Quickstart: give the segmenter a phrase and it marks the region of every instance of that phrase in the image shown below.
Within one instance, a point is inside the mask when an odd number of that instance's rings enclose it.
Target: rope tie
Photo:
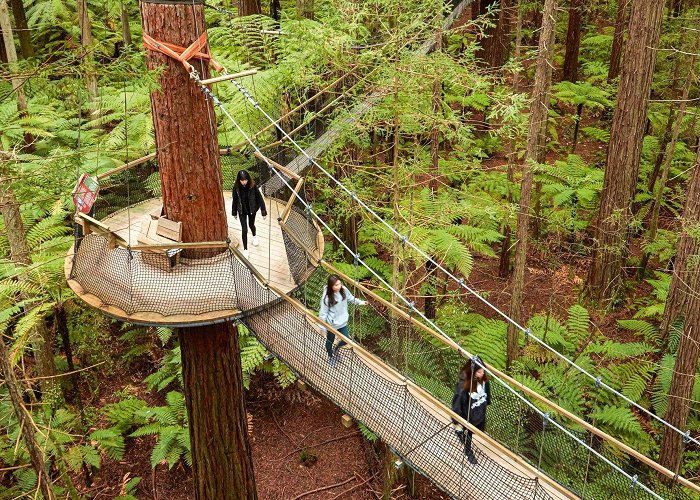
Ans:
[[[224,72],[224,67],[212,58],[207,43],[207,33],[203,32],[192,44],[187,47],[183,47],[175,44],[156,40],[144,32],[143,37],[144,47],[149,50],[163,54],[182,63],[188,73],[191,77],[196,74],[196,70],[188,61],[193,58],[203,61],[208,61],[209,65],[219,73]]]

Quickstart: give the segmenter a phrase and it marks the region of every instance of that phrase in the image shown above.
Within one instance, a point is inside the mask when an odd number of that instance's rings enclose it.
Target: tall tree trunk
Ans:
[[[124,46],[132,46],[133,44],[130,28],[128,7],[126,5],[122,5],[121,10],[121,17],[122,35]]]
[[[31,33],[28,26],[24,5],[22,0],[10,0],[14,18],[15,18],[15,26],[19,39],[20,45],[20,49],[23,59],[27,59],[33,57],[35,53],[31,40]]]
[[[237,329],[229,322],[204,327],[181,329],[179,333],[182,355],[184,391],[188,411],[189,429],[193,460],[195,499],[257,498],[248,436]],[[150,94],[165,213],[169,219],[182,222],[184,242],[225,240],[227,236],[227,225],[222,186],[222,179],[215,121],[211,125],[209,119],[215,115],[211,101],[205,100],[180,63],[160,53],[147,51],[147,68],[166,67],[159,80],[162,90]],[[205,30],[203,3],[168,3],[158,0],[158,3],[140,2],[143,31],[158,40],[187,47]],[[192,58],[191,62],[204,79],[210,74],[206,65]],[[201,250],[189,254],[195,258],[211,255]]]
[[[700,224],[700,150],[696,158],[693,174],[690,183],[682,220],[684,231],[678,243],[677,264],[672,280],[672,293],[682,297],[678,302],[683,305],[675,309],[668,321],[673,321],[681,314],[684,318],[683,335],[677,348],[676,357],[669,393],[669,403],[665,418],[669,423],[682,430],[686,428],[698,366],[700,350],[700,267],[695,258],[700,252],[700,239],[697,234],[697,228]],[[682,435],[666,427],[662,441],[659,462],[671,471],[677,472],[681,463],[683,450]]]
[[[269,9],[270,13],[270,17],[279,23],[280,19],[281,5],[279,0],[270,0]],[[277,28],[279,29],[279,24],[277,24]]]
[[[501,245],[501,252],[499,262],[499,277],[506,278],[510,272],[511,229],[509,221],[506,221],[504,231],[504,238]],[[506,151],[508,188],[507,199],[508,203],[512,204],[512,192],[514,180],[515,144],[515,138],[509,140]],[[520,1],[518,0],[514,8],[516,13],[515,42],[515,47],[513,57],[516,62],[520,61],[522,46],[522,26],[523,18],[522,11],[520,7]],[[520,74],[517,69],[513,71],[512,80],[512,87],[514,92],[518,92],[520,80]]]
[[[17,62],[17,56],[7,2],[6,0],[0,0],[0,30],[2,30],[2,34],[5,50],[5,56],[11,70],[14,70]],[[25,93],[23,87],[23,82],[21,78],[12,75],[11,80],[12,87],[17,99],[17,109],[22,116],[26,116],[27,112],[27,102]]]
[[[52,406],[56,407],[62,403],[62,396],[60,385],[55,379],[57,371],[53,356],[53,336],[41,316],[32,335],[32,348],[35,361],[37,376],[46,377],[41,379],[40,384],[44,401],[50,402]],[[10,258],[14,263],[24,266],[31,264],[31,260],[24,227],[21,218],[19,206],[11,187],[8,185],[3,187],[0,193],[0,209],[7,231],[7,235],[10,246]]]
[[[237,0],[238,4],[238,13],[240,17],[252,15],[261,14],[261,0]]]
[[[629,28],[629,43],[626,44],[616,108],[614,113],[608,150],[603,189],[594,240],[593,257],[587,284],[587,293],[594,299],[610,300],[624,292],[623,266],[625,259],[629,221],[631,217],[631,204],[637,181],[643,139],[657,46],[659,39],[664,3],[644,0],[633,0]]]
[[[498,10],[498,14],[495,26],[488,29],[484,41],[484,53],[485,59],[489,67],[494,68],[500,67],[505,63],[508,58],[510,47],[510,38],[512,19],[512,5],[511,0],[500,0],[500,5]]]
[[[693,70],[696,58],[695,54],[700,47],[700,33],[696,37],[696,41],[687,67],[689,68],[680,98],[680,105],[676,114],[670,141],[664,155],[664,160],[661,172],[661,177],[655,191],[652,207],[652,214],[649,229],[648,241],[652,243],[655,241],[658,227],[660,209],[676,146],[679,136],[692,84],[695,78],[695,75]],[[643,278],[645,274],[645,270],[648,263],[649,253],[645,252],[642,258],[638,272],[639,279]]]
[[[93,41],[92,33],[87,0],[77,0],[77,5],[78,19],[80,30],[80,40],[81,46],[85,54],[85,58],[88,68],[85,74],[86,84],[89,92],[92,98],[96,98],[98,93],[97,84],[97,77],[93,67],[94,63],[94,58],[91,53]]]
[[[544,143],[544,124],[547,120],[552,73],[552,62],[556,21],[556,0],[545,0],[542,25],[539,42],[534,85],[529,121],[527,147],[523,167],[516,235],[516,251],[514,268],[513,287],[510,308],[510,316],[520,324],[522,317],[522,305],[528,242],[530,208],[533,180],[532,163],[537,161],[540,150]],[[518,331],[514,325],[509,323],[507,341],[507,366],[509,367],[518,355]]]
[[[9,354],[1,334],[0,337],[0,375],[5,382],[15,414],[20,424],[21,435],[30,457],[30,461],[36,474],[39,488],[45,500],[56,500],[51,487],[52,481],[47,471],[46,463],[40,446],[35,437],[35,427],[31,415],[24,405],[21,393],[22,388],[16,377],[10,361]]]
[[[314,0],[296,0],[296,9],[298,18],[314,19]]]
[[[624,39],[627,23],[627,15],[629,0],[618,0],[612,45],[609,70],[607,78],[609,82],[613,80],[619,75],[621,58],[623,51]]]
[[[577,82],[579,50],[580,50],[581,32],[582,18],[584,4],[583,0],[570,0],[568,14],[569,15],[568,22],[566,44],[562,80]]]

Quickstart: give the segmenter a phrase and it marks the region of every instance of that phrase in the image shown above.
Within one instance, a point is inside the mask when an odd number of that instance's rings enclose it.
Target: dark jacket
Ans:
[[[263,217],[267,216],[267,212],[264,200],[257,186],[253,186],[255,187],[246,189],[242,187],[236,188],[233,189],[232,215],[235,216],[244,212],[243,207],[243,196],[247,197],[247,202],[251,215],[256,213],[259,209]]]
[[[472,396],[469,392],[464,390],[464,383],[466,375],[463,371],[460,371],[459,380],[455,387],[455,392],[453,397],[452,406],[453,411],[458,414],[470,423],[474,425],[481,425],[486,419],[486,410],[487,406],[491,401],[490,385],[488,381],[485,382],[484,395],[480,397],[476,396]]]

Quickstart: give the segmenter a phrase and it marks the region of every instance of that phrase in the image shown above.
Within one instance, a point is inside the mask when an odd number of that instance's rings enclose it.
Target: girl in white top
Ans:
[[[353,296],[349,290],[345,287],[337,275],[330,275],[320,303],[319,318],[329,324],[348,338],[349,335],[348,328],[349,313],[347,304],[352,303],[365,306],[366,302]],[[329,358],[329,363],[333,368],[337,363],[337,356],[338,350],[347,343],[341,339],[337,345],[333,346],[335,339],[335,334],[330,331],[326,331],[326,348]]]

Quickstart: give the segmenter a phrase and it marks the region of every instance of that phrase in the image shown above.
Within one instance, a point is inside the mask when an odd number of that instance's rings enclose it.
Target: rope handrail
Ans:
[[[302,197],[299,193],[294,192],[293,188],[279,171],[275,168],[273,164],[268,162],[268,166],[297,198],[309,213],[353,256],[357,262],[361,264],[399,298],[403,300],[413,313],[418,314],[438,332],[448,339],[451,338],[420,311],[416,309],[412,302],[399,293],[359,257],[325,222]],[[631,484],[637,485],[655,498],[661,499],[661,497],[639,481],[637,476],[632,476],[576,436],[556,421],[550,419],[550,423],[577,443],[598,457],[615,470],[630,480]],[[200,86],[202,91],[227,117],[247,140],[254,150],[259,151],[258,146],[254,143],[211,90],[204,86]],[[497,376],[481,363],[478,364],[505,388],[543,418],[549,417],[525,397]]]
[[[402,234],[357,196],[355,192],[349,189],[331,173],[323,167],[311,156],[291,137],[281,127],[277,127],[311,164],[315,166],[340,188],[344,191],[367,212],[391,232],[395,236],[440,270],[454,282],[519,330],[528,338],[532,338],[544,348],[551,352],[600,386],[607,390],[665,426],[681,435],[685,439],[700,446],[700,440],[690,435],[688,431],[683,431],[662,418],[632,400],[595,376],[572,360],[552,347],[533,333],[531,329],[521,325],[485,298],[478,292],[465,283],[464,279],[459,278],[411,241],[406,234]],[[273,124],[274,120],[261,108],[259,104],[245,88],[237,82],[232,82],[251,104],[267,118]]]

